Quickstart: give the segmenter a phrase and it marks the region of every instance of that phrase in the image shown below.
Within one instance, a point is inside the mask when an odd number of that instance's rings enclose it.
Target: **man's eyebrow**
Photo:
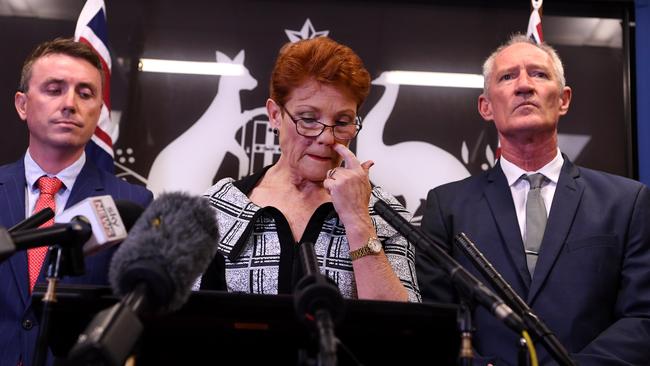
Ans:
[[[50,84],[60,84],[64,82],[64,80],[62,79],[56,78],[52,78],[52,77],[47,79],[41,84],[45,85]]]
[[[527,68],[531,68],[542,69],[549,70],[553,68],[548,66],[548,65],[536,63],[531,63],[526,66]]]
[[[77,88],[88,88],[94,91],[96,91],[98,88],[93,83],[89,82],[82,82],[77,85]]]
[[[515,66],[505,67],[504,68],[495,70],[495,75],[499,75],[504,73],[511,72],[518,69],[520,67],[516,65]]]

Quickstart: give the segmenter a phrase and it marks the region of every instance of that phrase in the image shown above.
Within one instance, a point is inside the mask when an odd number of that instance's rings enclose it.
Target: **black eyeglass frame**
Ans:
[[[294,124],[296,128],[296,132],[301,136],[306,137],[318,137],[324,132],[326,128],[331,128],[333,134],[336,139],[343,141],[348,141],[352,140],[357,137],[359,132],[362,128],[362,121],[361,117],[357,115],[354,119],[356,121],[350,123],[342,124],[328,125],[321,122],[314,118],[296,118],[283,106],[280,107],[287,114]],[[318,134],[314,135],[306,135],[300,132],[298,125],[299,122],[306,119],[313,120],[313,122],[317,123],[323,127]],[[355,125],[357,129],[353,137],[347,138],[342,138],[337,136],[336,131],[336,127],[344,126],[346,127],[351,125]]]

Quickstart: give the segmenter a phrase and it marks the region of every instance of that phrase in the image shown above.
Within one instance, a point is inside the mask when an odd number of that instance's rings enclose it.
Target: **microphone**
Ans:
[[[0,227],[0,263],[18,251],[41,246],[61,245],[63,247],[69,247],[83,244],[83,254],[90,255],[104,247],[113,245],[126,238],[126,233],[144,210],[141,206],[129,201],[113,201],[112,196],[100,196],[88,198],[69,208],[56,217],[54,225],[44,228],[35,228],[51,218],[53,211],[49,208],[42,210],[8,230]],[[83,273],[83,268],[70,272],[79,274]]]
[[[10,233],[28,229],[36,228],[42,225],[54,217],[55,215],[54,211],[49,207],[47,207],[20,222],[7,230]]]
[[[30,229],[12,233],[10,234],[8,230],[0,227],[0,262],[4,261],[16,252],[22,250],[26,250],[34,247],[55,245],[70,246],[78,245],[88,240],[92,234],[92,228],[88,223],[82,220],[75,220],[74,222],[63,224],[56,224],[46,228]]]
[[[522,318],[527,327],[535,336],[541,340],[545,348],[554,359],[561,365],[575,365],[575,363],[569,356],[569,354],[559,341],[555,335],[543,322],[540,318],[536,316],[526,302],[519,296],[470,239],[466,234],[461,232],[453,239],[458,247],[465,253],[472,263],[490,283],[509,306],[515,310]]]
[[[54,217],[54,212],[51,208],[47,207],[25,219],[8,229],[0,228],[0,263],[2,262],[13,254],[18,250],[11,236],[12,233],[23,230],[35,228],[45,223]]]
[[[428,237],[421,233],[385,202],[380,199],[373,206],[374,210],[402,235],[416,246],[418,250],[425,251],[449,276],[451,281],[466,298],[472,299],[487,309],[497,318],[518,334],[526,328],[521,318],[507,305],[487,287],[467,271],[455,260]]]
[[[310,327],[315,326],[319,340],[319,366],[337,365],[336,348],[336,337],[334,331],[334,325],[340,321],[343,315],[344,305],[343,299],[337,286],[331,279],[321,274],[314,248],[314,243],[305,242],[300,245],[300,257],[305,275],[297,284],[295,289],[294,306],[297,316]]]
[[[89,223],[92,228],[92,236],[83,246],[84,255],[90,255],[95,253],[104,247],[108,247],[124,240],[127,236],[127,229],[123,221],[122,216],[123,210],[132,219],[131,223],[135,223],[134,212],[138,211],[138,205],[127,201],[121,201],[123,206],[119,211],[116,203],[110,195],[89,197],[70,207],[55,217],[55,222],[60,223],[66,223],[83,217]],[[139,213],[142,213],[143,209],[139,208]]]
[[[114,254],[109,271],[109,279],[114,292],[124,297],[117,304],[98,313],[78,339],[70,353],[70,359],[76,364],[112,365],[123,365],[144,327],[139,317],[146,313],[161,314],[179,309],[189,297],[193,282],[205,271],[216,252],[218,241],[217,225],[214,211],[206,199],[179,193],[162,193],[144,212],[136,222],[129,235]]]

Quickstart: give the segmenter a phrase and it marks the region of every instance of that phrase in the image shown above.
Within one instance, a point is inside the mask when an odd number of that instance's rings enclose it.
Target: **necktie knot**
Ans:
[[[62,181],[55,177],[42,176],[38,180],[37,184],[41,194],[48,194],[53,196],[61,189],[62,185]]]
[[[534,173],[536,174],[527,175],[523,175],[522,178],[528,181],[530,185],[530,189],[537,189],[541,188],[546,178],[543,174],[539,173]]]

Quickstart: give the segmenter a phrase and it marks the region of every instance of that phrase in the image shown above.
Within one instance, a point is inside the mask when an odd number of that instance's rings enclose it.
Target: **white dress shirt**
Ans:
[[[536,173],[541,173],[548,179],[541,189],[541,194],[546,208],[547,216],[549,215],[554,195],[564,160],[558,148],[555,158],[537,171],[526,171],[520,168],[503,157],[500,157],[500,165],[509,185],[511,192],[515,208],[522,239],[525,240],[526,207],[526,201],[530,186],[528,180],[520,179],[523,174],[528,175]]]
[[[85,152],[81,155],[79,159],[72,164],[55,175],[47,174],[32,158],[28,150],[24,158],[26,185],[25,203],[26,211],[26,217],[31,216],[40,193],[37,182],[40,177],[44,175],[51,177],[56,177],[64,183],[62,187],[55,196],[56,210],[55,214],[61,213],[65,207],[73,186],[86,161]]]

